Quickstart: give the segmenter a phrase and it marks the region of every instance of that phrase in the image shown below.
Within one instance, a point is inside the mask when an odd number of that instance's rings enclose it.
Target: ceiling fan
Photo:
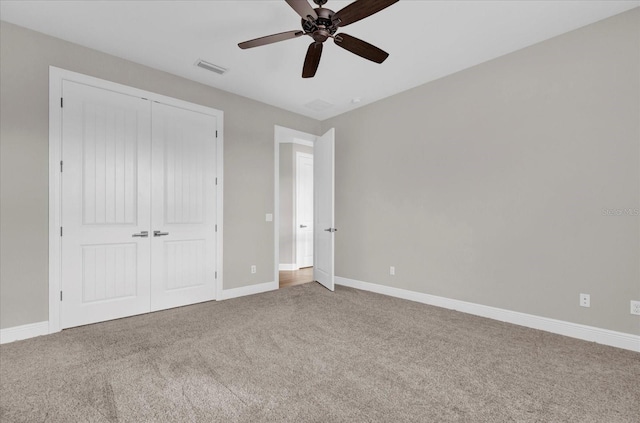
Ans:
[[[307,0],[285,0],[302,18],[302,30],[295,30],[271,35],[243,42],[237,45],[242,49],[251,48],[308,35],[314,40],[309,47],[305,58],[302,75],[303,78],[310,78],[315,75],[319,64],[323,48],[323,43],[329,38],[333,38],[335,44],[359,56],[377,63],[382,63],[390,55],[384,51],[364,41],[344,33],[336,34],[339,28],[351,24],[376,13],[395,3],[400,0],[357,0],[337,12],[323,7],[327,0],[313,0],[318,7],[313,9]]]

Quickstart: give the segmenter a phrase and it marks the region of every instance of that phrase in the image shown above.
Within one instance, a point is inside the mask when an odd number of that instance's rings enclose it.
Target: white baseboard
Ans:
[[[279,270],[282,271],[292,271],[297,270],[299,269],[297,265],[298,264],[286,264],[280,263],[279,266]]]
[[[452,299],[406,290],[335,276],[336,284],[386,295],[462,312],[527,327],[597,343],[625,349],[633,351],[640,352],[640,336],[548,318]]]
[[[261,293],[269,291],[276,290],[279,288],[279,281],[269,282],[251,285],[246,286],[237,288],[229,289],[223,289],[221,297],[217,300],[224,300],[250,295]]]
[[[34,323],[0,330],[0,344],[3,344],[49,334],[49,321]],[[218,300],[224,300],[249,295],[275,290],[279,289],[279,283],[276,281],[246,286],[232,289],[222,290],[222,297]]]
[[[33,323],[4,329],[0,329],[0,344],[3,344],[44,335],[49,334],[49,321],[42,321],[44,322]]]
[[[336,276],[335,283],[341,285],[354,288],[458,311],[558,334],[601,344],[626,349],[640,353],[640,336],[538,316],[483,305],[401,289]],[[0,330],[0,344],[26,339],[49,334],[49,325],[47,321],[35,323]],[[224,290],[219,300],[223,300],[275,290],[279,289],[279,285],[277,281]]]

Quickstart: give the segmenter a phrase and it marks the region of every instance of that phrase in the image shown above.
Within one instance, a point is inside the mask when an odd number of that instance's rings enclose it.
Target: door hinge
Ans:
[[[60,291],[60,301],[64,300],[63,299],[63,291]]]
[[[63,234],[63,228],[61,225],[60,230],[60,235],[62,238]]]
[[[61,159],[60,164],[60,172],[63,172],[63,162]]]
[[[217,271],[215,271],[215,279],[217,279]]]
[[[218,230],[218,226],[216,223],[215,228],[215,232],[219,231]]]
[[[218,138],[218,132],[216,129],[216,138]]]
[[[60,107],[63,108],[63,99],[61,96]]]
[[[215,184],[217,187],[218,183],[218,179],[216,176],[215,180]]]

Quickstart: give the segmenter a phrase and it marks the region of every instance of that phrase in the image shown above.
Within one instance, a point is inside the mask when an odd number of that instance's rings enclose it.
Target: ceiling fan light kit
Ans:
[[[301,17],[302,30],[289,31],[271,35],[243,42],[237,45],[242,49],[247,49],[299,37],[303,35],[309,36],[314,40],[309,47],[304,62],[302,74],[302,78],[311,78],[315,75],[319,65],[323,48],[323,43],[331,37],[336,45],[359,56],[376,63],[381,63],[385,61],[389,54],[379,48],[357,38],[344,33],[336,34],[339,28],[343,27],[372,15],[390,6],[400,0],[357,0],[337,12],[323,7],[327,0],[313,0],[318,7],[313,9],[307,0],[285,0]]]

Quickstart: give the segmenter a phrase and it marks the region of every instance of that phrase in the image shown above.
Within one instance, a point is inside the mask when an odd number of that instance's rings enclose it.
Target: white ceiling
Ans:
[[[390,53],[388,60],[379,65],[356,56],[327,41],[316,77],[312,79],[301,79],[302,64],[311,38],[304,37],[247,50],[238,49],[237,43],[270,34],[300,29],[300,18],[283,0],[235,1],[54,1],[0,0],[0,19],[145,65],[311,117],[322,120],[608,17],[640,5],[640,1],[589,0],[553,1],[444,1],[404,0],[366,19],[345,27],[340,30],[371,43]],[[221,76],[193,66],[198,58],[231,69]],[[350,1],[329,0],[325,7],[337,11],[348,5]],[[304,105],[319,100],[331,104],[324,110],[314,110]]]

